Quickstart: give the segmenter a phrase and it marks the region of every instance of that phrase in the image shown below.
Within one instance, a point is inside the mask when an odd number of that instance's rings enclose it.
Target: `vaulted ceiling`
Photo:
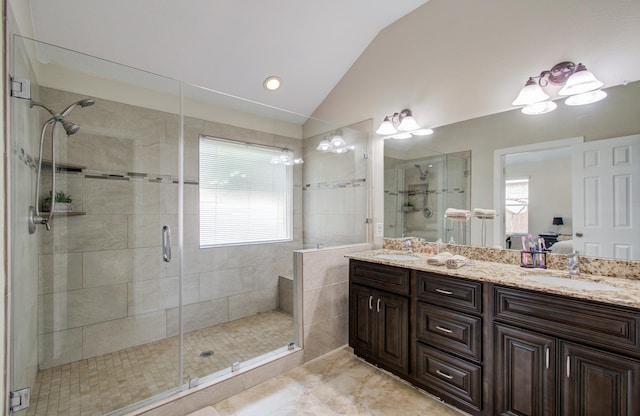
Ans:
[[[310,1],[288,0],[190,0],[185,2],[172,0],[121,0],[99,1],[73,0],[30,0],[35,39],[50,43],[254,101],[306,115],[314,111],[381,30],[428,0],[320,0]],[[266,91],[262,85],[265,78],[273,75],[281,77],[283,82],[281,89],[275,93]]]

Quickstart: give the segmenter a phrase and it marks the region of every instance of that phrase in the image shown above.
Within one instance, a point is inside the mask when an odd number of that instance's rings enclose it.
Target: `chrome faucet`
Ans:
[[[567,261],[566,268],[569,271],[570,275],[579,275],[579,256],[577,251],[572,252],[574,253],[568,255]]]
[[[402,244],[403,250],[407,251],[411,251],[412,246],[412,242],[413,238],[412,237],[402,238]]]

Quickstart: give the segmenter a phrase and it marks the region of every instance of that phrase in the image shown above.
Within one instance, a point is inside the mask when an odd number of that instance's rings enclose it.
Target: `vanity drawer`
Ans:
[[[482,313],[482,283],[470,281],[453,277],[443,276],[426,272],[417,272],[416,276],[417,280],[417,293],[418,299],[441,306],[449,307],[460,310],[478,313]]]
[[[417,315],[416,326],[416,335],[417,339],[426,343],[477,361],[481,361],[482,329],[482,319],[474,316],[431,305],[421,302],[417,302],[416,311]]]
[[[383,265],[372,263],[351,260],[350,265],[350,278],[351,282],[356,283],[402,295],[409,295],[410,285],[410,270],[397,267]]]
[[[494,304],[495,319],[542,331],[549,334],[610,349],[629,352],[636,356],[640,356],[640,342],[638,335],[640,328],[640,312],[633,310],[578,299],[559,295],[553,295],[520,289],[516,289],[496,286],[494,290],[495,299]]]
[[[480,410],[482,398],[481,390],[482,386],[481,367],[464,360],[417,343],[417,360],[416,379],[425,385],[425,389],[441,397],[447,402],[453,402],[458,405],[467,405],[473,410]]]

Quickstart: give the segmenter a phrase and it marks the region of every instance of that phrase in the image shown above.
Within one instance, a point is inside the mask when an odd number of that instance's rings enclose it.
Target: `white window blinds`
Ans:
[[[271,162],[283,154],[283,150],[205,137],[200,138],[199,153],[200,247],[282,241],[291,240],[291,216],[292,194],[291,166]]]
[[[529,192],[529,179],[511,179],[505,181],[505,230],[507,234],[528,234],[528,214]]]

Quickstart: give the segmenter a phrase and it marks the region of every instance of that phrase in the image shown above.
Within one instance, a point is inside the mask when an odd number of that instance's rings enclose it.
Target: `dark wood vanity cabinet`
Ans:
[[[351,266],[349,330],[349,344],[356,354],[396,374],[407,376],[409,368],[409,270],[374,264],[352,262]]]
[[[349,343],[356,354],[473,415],[535,415],[640,416],[640,312],[635,309],[542,292],[499,285],[404,268],[352,260],[350,264],[350,290]]]
[[[639,317],[636,311],[605,305],[600,305],[575,299],[510,288],[495,287],[494,353],[494,402],[497,415],[640,415],[640,380]]]

